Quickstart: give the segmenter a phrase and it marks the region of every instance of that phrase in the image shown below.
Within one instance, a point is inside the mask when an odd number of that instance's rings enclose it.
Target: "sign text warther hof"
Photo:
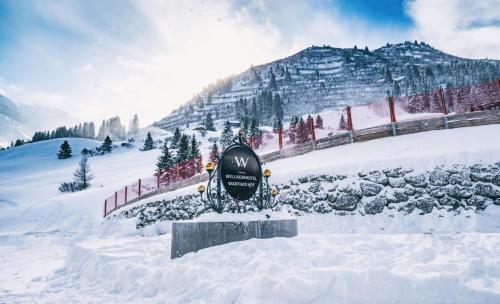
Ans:
[[[235,144],[227,148],[221,156],[219,164],[222,183],[229,195],[235,199],[240,200],[248,200],[255,194],[260,184],[262,176],[260,162],[256,154],[247,146],[240,144]]]

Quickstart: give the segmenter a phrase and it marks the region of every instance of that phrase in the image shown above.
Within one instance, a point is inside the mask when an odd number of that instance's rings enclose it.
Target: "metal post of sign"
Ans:
[[[220,207],[221,205],[221,174],[220,170],[221,166],[217,166],[217,173],[216,171],[217,177],[217,184],[216,188],[217,196],[217,201]]]
[[[263,188],[263,180],[264,179],[260,178],[259,189],[259,200],[260,206],[263,206],[264,205]]]

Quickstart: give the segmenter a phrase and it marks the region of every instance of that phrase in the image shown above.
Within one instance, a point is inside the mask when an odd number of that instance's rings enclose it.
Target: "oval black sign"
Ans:
[[[234,144],[226,149],[221,156],[219,164],[222,183],[229,195],[235,199],[240,200],[248,200],[254,195],[258,188],[261,180],[261,167],[260,162],[256,154],[247,146],[240,144]]]

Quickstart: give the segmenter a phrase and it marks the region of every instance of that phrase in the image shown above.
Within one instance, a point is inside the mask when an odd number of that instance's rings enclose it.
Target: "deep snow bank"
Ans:
[[[417,234],[346,234],[306,234],[290,239],[250,240],[209,248],[196,253],[191,253],[173,261],[168,258],[170,235],[151,238],[131,237],[124,239],[107,239],[83,241],[71,246],[65,263],[54,276],[42,279],[46,289],[37,292],[31,291],[17,295],[9,295],[3,299],[10,303],[30,302],[36,298],[37,303],[57,303],[61,302],[84,303],[443,303],[496,303],[500,301],[500,269],[499,265],[500,247],[500,234],[474,234],[433,235]]]

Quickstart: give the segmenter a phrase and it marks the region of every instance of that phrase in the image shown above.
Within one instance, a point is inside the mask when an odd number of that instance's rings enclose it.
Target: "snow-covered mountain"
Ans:
[[[209,111],[218,119],[234,119],[238,117],[236,112],[243,111],[241,104],[251,111],[252,100],[256,99],[260,122],[269,126],[271,120],[266,118],[266,98],[262,97],[264,93],[280,94],[283,105],[285,120],[291,116],[318,112],[348,105],[365,104],[386,97],[388,91],[395,96],[413,95],[443,86],[451,88],[491,81],[500,76],[500,60],[476,60],[460,58],[440,51],[423,42],[407,42],[398,44],[390,44],[375,50],[348,48],[344,49],[327,46],[312,46],[292,56],[269,63],[253,67],[238,75],[229,77],[209,86],[178,109],[153,125],[167,130],[188,123],[201,123]],[[273,105],[267,105],[269,110]]]
[[[29,139],[35,131],[39,131],[53,129],[58,126],[67,125],[75,121],[69,115],[62,111],[40,105],[28,105],[17,103],[2,95],[0,95],[0,147],[7,146],[13,141],[17,139]]]

